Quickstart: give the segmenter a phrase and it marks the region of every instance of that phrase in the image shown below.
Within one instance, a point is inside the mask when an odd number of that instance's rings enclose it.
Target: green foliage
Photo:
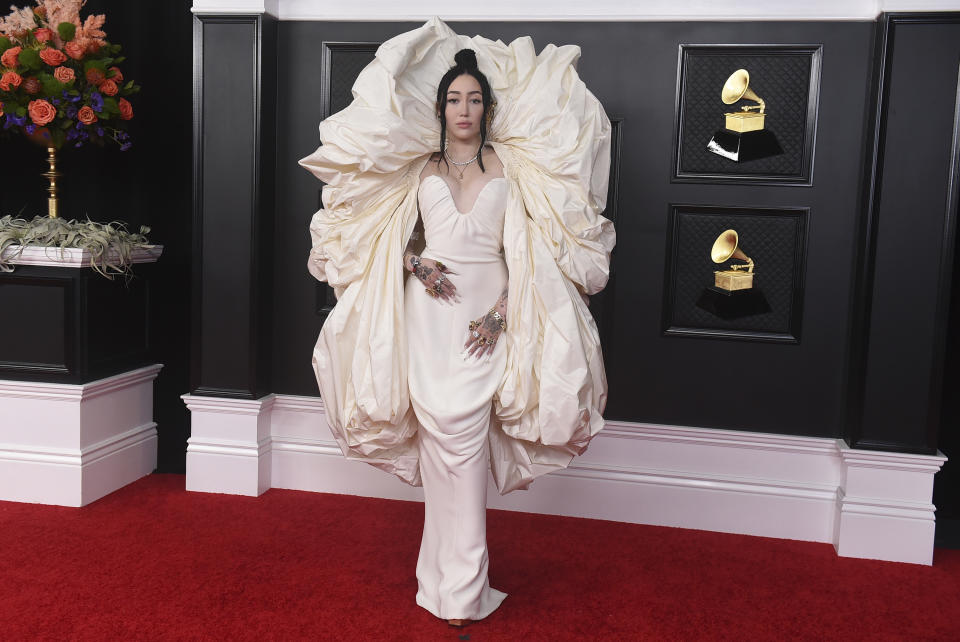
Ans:
[[[103,103],[104,101],[103,113],[107,115],[112,116],[119,115],[120,112],[117,100],[112,97],[105,97]]]
[[[4,215],[0,220],[0,270],[10,272],[14,268],[9,261],[20,255],[24,247],[36,246],[60,249],[62,255],[64,249],[75,248],[88,251],[91,255],[91,267],[101,275],[112,280],[117,274],[130,275],[132,262],[131,255],[134,249],[151,247],[146,236],[151,229],[142,225],[138,234],[127,231],[125,224],[118,222],[103,224],[88,220],[83,222],[38,216],[31,221]]]
[[[50,96],[59,95],[66,86],[58,81],[51,73],[42,73],[37,76],[41,83],[42,90],[44,94]]]
[[[41,68],[41,60],[36,49],[25,49],[18,54],[19,65],[30,70],[36,70]]]
[[[8,38],[4,36],[0,36],[0,54],[1,54],[13,46],[12,42]]]
[[[84,62],[83,68],[85,73],[91,69],[96,69],[102,72],[106,75],[107,67],[103,59],[89,59]]]
[[[57,25],[57,30],[60,37],[64,42],[72,41],[75,35],[76,27],[74,24],[66,22],[62,22]]]

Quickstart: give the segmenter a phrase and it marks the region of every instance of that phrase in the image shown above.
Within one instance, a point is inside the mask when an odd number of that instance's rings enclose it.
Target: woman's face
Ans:
[[[447,91],[445,112],[447,135],[450,140],[456,139],[464,142],[468,142],[479,138],[481,121],[484,113],[483,98],[480,85],[476,78],[468,74],[462,74],[452,81]]]

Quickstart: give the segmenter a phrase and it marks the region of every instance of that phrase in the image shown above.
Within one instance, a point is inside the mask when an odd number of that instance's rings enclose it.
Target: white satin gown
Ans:
[[[449,274],[461,298],[453,304],[428,296],[422,283],[410,273],[405,287],[405,309],[409,357],[408,381],[411,400],[419,425],[418,436],[420,467],[425,496],[425,522],[416,572],[418,581],[417,604],[443,619],[483,619],[499,606],[506,594],[489,587],[486,535],[486,496],[489,459],[488,433],[493,399],[506,367],[505,346],[499,344],[492,354],[481,358],[463,356],[469,322],[484,315],[495,304],[507,284],[508,274],[503,255],[503,230],[508,187],[505,178],[487,179],[470,211],[459,212],[444,177],[432,175],[421,180],[418,197],[427,245],[421,256],[441,261],[456,274]]]

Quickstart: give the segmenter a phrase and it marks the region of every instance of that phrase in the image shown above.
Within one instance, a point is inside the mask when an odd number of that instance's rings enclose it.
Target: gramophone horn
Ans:
[[[726,104],[732,104],[742,99],[750,100],[759,103],[759,113],[764,113],[765,107],[765,101],[758,96],[749,86],[750,77],[749,72],[745,69],[739,69],[730,75],[723,87],[721,95],[722,101]]]
[[[716,263],[722,263],[730,259],[737,259],[746,263],[749,273],[753,271],[754,263],[738,246],[739,238],[737,232],[731,228],[721,233],[713,244],[711,251],[711,259]]]

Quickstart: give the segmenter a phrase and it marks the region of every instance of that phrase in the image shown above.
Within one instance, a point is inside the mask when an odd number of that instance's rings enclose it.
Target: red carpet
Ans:
[[[278,639],[410,640],[743,639],[957,639],[960,634],[960,551],[937,550],[933,567],[838,558],[830,545],[499,511],[489,512],[490,584],[511,594],[500,609],[487,619],[459,632],[416,606],[414,570],[422,520],[421,504],[272,489],[259,498],[185,492],[183,475],[152,475],[82,509],[0,502],[0,635],[1,639],[142,640],[201,639],[259,640]]]

